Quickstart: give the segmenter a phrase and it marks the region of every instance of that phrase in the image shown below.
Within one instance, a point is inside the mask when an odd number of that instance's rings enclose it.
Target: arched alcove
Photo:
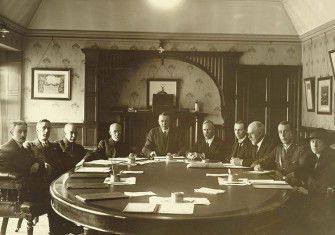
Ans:
[[[220,111],[224,121],[222,137],[228,137],[223,133],[232,133],[232,128],[234,120],[235,92],[235,82],[236,66],[242,53],[238,52],[214,52],[192,51],[168,51],[160,54],[156,51],[132,50],[105,50],[93,48],[83,49],[86,57],[85,70],[85,123],[92,124],[92,128],[96,128],[100,119],[99,116],[100,104],[99,100],[101,96],[99,89],[99,79],[113,79],[117,82],[127,77],[131,77],[131,73],[135,72],[134,68],[145,61],[156,59],[160,59],[161,63],[165,63],[169,59],[185,62],[198,68],[202,71],[207,74],[210,79],[214,82],[219,92],[221,104]],[[121,70],[128,76],[118,76]]]

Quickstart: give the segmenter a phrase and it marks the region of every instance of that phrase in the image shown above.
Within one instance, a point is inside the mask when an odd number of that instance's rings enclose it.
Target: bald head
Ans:
[[[68,141],[72,143],[76,141],[77,137],[77,129],[75,125],[71,123],[67,123],[64,127],[64,131],[65,137]]]
[[[264,124],[258,121],[255,121],[249,124],[247,132],[248,132],[248,137],[253,145],[255,145],[263,139],[265,134],[265,129]]]
[[[122,130],[122,129],[121,125],[117,123],[114,123],[110,125],[109,133],[113,141],[118,142],[121,140]]]

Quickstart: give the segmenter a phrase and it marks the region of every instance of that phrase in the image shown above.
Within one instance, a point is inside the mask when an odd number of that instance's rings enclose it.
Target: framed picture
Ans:
[[[308,113],[309,112],[314,112],[315,110],[315,77],[312,77],[304,79],[305,89],[306,103]]]
[[[332,112],[332,77],[321,77],[323,78],[318,78],[317,91],[317,113],[320,114],[331,114]]]
[[[32,68],[32,78],[31,99],[49,99],[70,100],[71,98],[71,69],[62,69],[40,68]]]
[[[179,84],[180,80],[178,79],[148,79],[147,82],[147,106],[152,106],[153,94],[156,94],[161,92],[165,92],[168,94],[173,94],[174,96],[174,106],[178,108],[179,102]]]
[[[335,63],[335,49],[330,51],[329,50],[329,55],[331,63],[331,65],[333,73],[334,79],[335,77],[335,71],[334,67]]]

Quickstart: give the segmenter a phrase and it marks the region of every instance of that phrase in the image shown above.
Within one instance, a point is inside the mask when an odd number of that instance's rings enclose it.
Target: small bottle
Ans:
[[[231,172],[230,168],[228,168],[228,177],[227,181],[229,182],[233,182],[233,176]]]
[[[196,100],[194,106],[194,110],[195,112],[199,112],[199,104],[198,100]]]

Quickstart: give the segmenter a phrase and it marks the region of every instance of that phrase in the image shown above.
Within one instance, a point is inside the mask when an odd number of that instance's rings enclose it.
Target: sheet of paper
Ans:
[[[148,192],[124,192],[124,194],[130,197],[146,196],[151,196],[156,195],[155,193],[151,191],[146,191]]]
[[[136,184],[136,177],[121,178],[120,181],[121,182],[112,182],[110,178],[111,177],[107,177],[106,179],[105,177],[104,183],[114,185],[132,185]]]
[[[288,185],[281,185],[267,184],[265,185],[258,184],[254,185],[251,185],[255,188],[260,189],[293,189],[293,187],[292,186],[287,184]]]
[[[215,189],[204,187],[202,187],[198,189],[194,189],[194,192],[208,194],[221,194],[225,192],[225,190],[219,189]]]
[[[189,197],[185,197],[183,203],[191,203],[197,205],[210,205],[210,203],[208,199],[207,198]],[[165,197],[153,196],[149,198],[149,202],[154,204],[158,204],[171,203],[171,204],[175,203],[171,197]],[[178,205],[181,203],[177,203]]]
[[[79,194],[75,196],[78,200],[80,200],[84,202],[89,201],[101,200],[118,199],[124,199],[129,197],[120,192],[109,192],[107,193],[102,193],[84,194]]]
[[[141,161],[136,163],[136,164],[141,165],[149,164],[153,163],[157,163],[157,161],[153,160],[148,160],[144,161]]]
[[[135,171],[127,170],[124,170],[120,171],[120,174],[142,174],[145,172],[143,171]]]
[[[107,160],[103,160],[99,159],[101,160],[96,160],[85,162],[82,164],[85,166],[109,166],[111,165],[111,161]]]
[[[155,211],[156,205],[157,204],[143,203],[128,203],[126,207],[124,208],[123,212],[129,212],[146,213],[153,213]]]
[[[89,173],[93,172],[91,173],[107,173],[111,171],[112,170],[108,167],[80,167],[76,169],[75,168],[75,172],[80,172]]]
[[[264,184],[281,185],[285,185],[289,184],[285,181],[276,180],[270,179],[272,180],[250,180],[248,181],[252,184],[259,184],[266,185]]]
[[[251,167],[241,166],[237,166],[230,163],[222,163],[222,165],[226,168],[242,169],[250,168]]]
[[[269,170],[265,170],[263,171],[249,171],[246,173],[255,174],[261,174],[259,175],[264,174],[268,174],[273,172],[275,171]]]
[[[218,181],[219,185],[224,185],[228,186],[232,185],[243,186],[249,185],[251,184],[247,181],[243,180],[244,181],[240,180],[229,182],[228,183],[227,179],[219,177],[218,176]]]
[[[158,213],[171,214],[193,214],[194,208],[194,204],[190,203],[164,203],[162,204],[161,204],[158,210]]]
[[[166,156],[157,156],[153,158],[156,159],[161,160],[159,159],[165,160],[166,158]]]
[[[210,173],[206,173],[206,176],[219,177],[220,177],[228,176],[229,175],[224,173],[222,174],[221,174],[217,173],[219,174]]]
[[[185,197],[184,200],[186,202],[193,203],[195,205],[210,205],[210,201],[206,198],[202,198],[190,197]]]

